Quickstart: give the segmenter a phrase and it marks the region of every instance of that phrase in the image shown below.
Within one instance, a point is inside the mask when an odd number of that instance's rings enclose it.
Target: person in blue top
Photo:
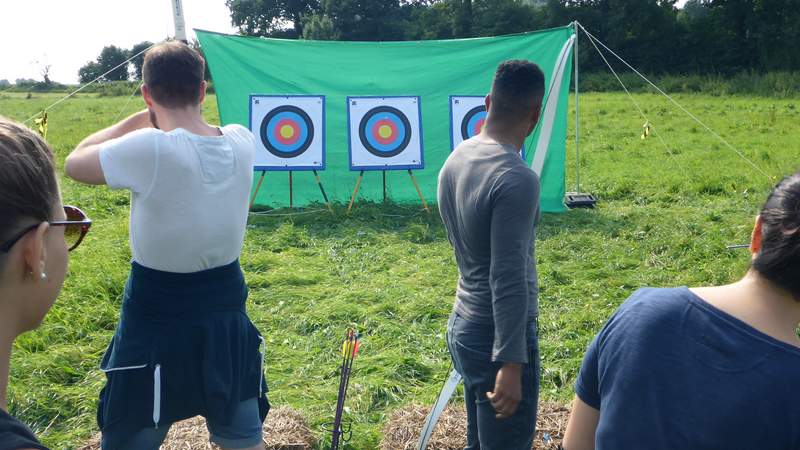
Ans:
[[[800,448],[800,392],[793,387],[800,377],[800,342],[797,331],[800,320],[800,176],[799,172],[782,180],[773,190],[756,220],[751,242],[752,265],[742,279],[730,285],[698,288],[640,289],[622,304],[589,346],[575,385],[576,395],[563,444],[565,450],[646,448],[651,450],[666,449],[784,450]]]

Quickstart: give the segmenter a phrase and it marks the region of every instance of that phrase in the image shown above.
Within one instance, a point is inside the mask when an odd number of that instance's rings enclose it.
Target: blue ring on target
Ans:
[[[461,126],[461,134],[463,139],[466,140],[476,135],[472,132],[479,121],[485,119],[487,115],[486,109],[484,105],[480,105],[473,108],[466,113],[462,119]]]
[[[310,117],[305,111],[298,107],[291,105],[283,105],[275,108],[268,113],[261,122],[260,131],[260,137],[265,148],[272,154],[281,158],[292,158],[300,155],[306,151],[310,146],[314,137],[314,126]],[[282,131],[276,128],[281,123],[290,124],[299,136],[290,143],[286,143],[280,142],[279,133]]]
[[[362,144],[368,152],[378,157],[385,158],[396,156],[405,150],[409,143],[411,138],[411,128],[410,123],[405,114],[398,109],[390,106],[378,106],[365,113],[360,122],[359,127],[359,137]],[[378,141],[375,136],[378,132],[377,123],[389,121],[392,127],[392,135],[387,138],[390,142],[383,143]]]

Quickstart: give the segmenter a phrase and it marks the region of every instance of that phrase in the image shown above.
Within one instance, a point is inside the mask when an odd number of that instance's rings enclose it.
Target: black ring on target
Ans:
[[[473,121],[479,114],[483,114],[485,117],[486,110],[485,105],[481,105],[475,107],[471,109],[466,113],[462,119],[461,124],[461,131],[462,139],[465,140],[469,139],[475,135],[470,132],[471,125]]]
[[[298,156],[306,151],[312,143],[314,136],[314,125],[309,115],[301,108],[291,105],[282,105],[271,110],[264,118],[261,123],[260,130],[260,137],[265,148],[272,154],[281,158],[292,158]],[[283,113],[296,114],[304,123],[299,125],[303,126],[307,131],[306,136],[302,143],[294,150],[288,151],[279,148],[272,142],[272,136],[269,135],[268,131],[272,122],[278,115]]]
[[[384,105],[376,107],[365,113],[360,122],[359,127],[359,138],[367,151],[376,156],[383,158],[387,158],[395,156],[399,154],[405,150],[409,143],[411,138],[411,126],[409,121],[405,114],[398,109],[393,107]],[[373,145],[368,138],[366,128],[371,119],[382,113],[387,113],[399,119],[400,124],[403,128],[402,133],[403,138],[393,149],[389,150],[380,149]]]

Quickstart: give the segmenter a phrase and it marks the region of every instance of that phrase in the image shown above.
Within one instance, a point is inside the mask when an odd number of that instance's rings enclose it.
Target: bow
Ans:
[[[417,450],[426,450],[430,438],[441,415],[461,380],[463,378],[454,368],[450,373],[449,377],[443,385],[438,397],[433,407],[427,417],[423,426],[421,434],[418,443]]]

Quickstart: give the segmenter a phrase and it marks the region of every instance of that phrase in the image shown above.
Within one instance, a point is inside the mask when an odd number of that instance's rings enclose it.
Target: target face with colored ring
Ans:
[[[250,129],[256,138],[256,149],[254,163],[254,170],[279,170],[283,171],[304,170],[325,170],[325,97],[312,95],[281,95],[251,94],[250,99]]]
[[[462,119],[461,124],[461,135],[463,140],[466,140],[480,134],[485,124],[487,114],[485,105],[480,105],[469,110]]]
[[[351,96],[347,98],[349,153],[351,170],[412,170],[424,168],[421,111],[421,101],[419,96],[395,96],[391,97]]]
[[[269,112],[261,122],[260,135],[264,147],[272,154],[280,158],[293,158],[305,152],[311,145],[314,135],[314,126],[308,114],[297,106],[285,105],[276,108]]]
[[[389,106],[378,106],[368,111],[361,119],[359,126],[359,137],[365,149],[374,155],[383,158],[396,156],[405,150],[411,140],[411,130],[409,121],[405,114],[396,108]]]

